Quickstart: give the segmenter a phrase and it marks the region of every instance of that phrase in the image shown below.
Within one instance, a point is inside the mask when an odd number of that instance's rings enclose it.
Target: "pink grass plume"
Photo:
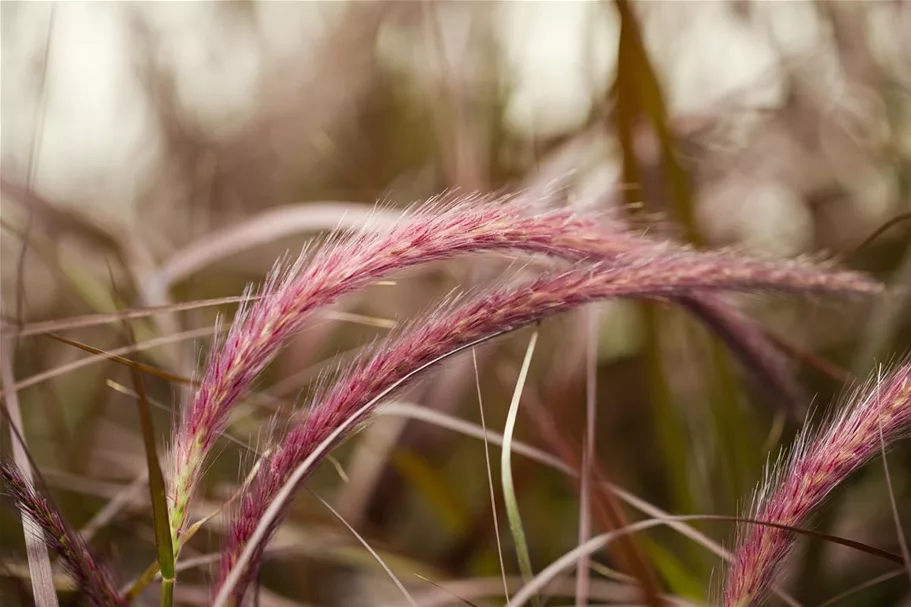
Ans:
[[[2,492],[10,496],[20,510],[28,515],[27,519],[37,525],[49,548],[59,556],[60,561],[73,578],[87,605],[94,607],[116,607],[125,606],[126,602],[118,592],[108,569],[94,558],[85,542],[65,521],[55,506],[29,483],[14,466],[0,462],[0,481],[2,481]]]
[[[772,470],[757,493],[750,518],[788,526],[800,526],[806,522],[836,487],[855,471],[880,454],[880,431],[885,445],[906,436],[911,428],[911,360],[906,360],[887,374],[874,377],[865,390],[858,390],[850,404],[822,425],[818,431],[806,431],[798,437],[787,459]],[[787,531],[763,526],[743,526],[739,531],[734,557],[726,576],[723,597],[724,607],[746,607],[762,604],[781,564],[794,545],[794,536]]]
[[[799,264],[742,259],[725,253],[656,252],[650,257],[638,255],[621,256],[612,263],[580,264],[577,268],[514,286],[488,292],[462,302],[447,304],[383,342],[380,346],[356,360],[331,387],[316,394],[306,415],[289,432],[263,467],[243,499],[230,531],[221,566],[222,584],[229,576],[271,502],[302,460],[368,403],[405,378],[449,352],[484,337],[503,333],[594,300],[622,297],[647,297],[676,298],[707,292],[768,289],[804,293],[879,292],[879,286],[857,275],[822,272]],[[236,600],[243,596],[250,575],[243,575],[232,593]],[[255,570],[265,542],[256,548],[249,570]]]
[[[193,400],[182,411],[171,459],[169,494],[172,537],[176,550],[186,522],[186,512],[206,456],[225,427],[231,408],[248,393],[257,377],[274,359],[284,342],[303,327],[312,311],[393,272],[420,263],[449,258],[463,253],[508,249],[548,254],[571,259],[612,259],[634,255],[651,260],[681,251],[671,244],[653,242],[620,229],[596,216],[582,216],[567,208],[527,215],[530,201],[519,197],[492,200],[484,197],[468,197],[454,203],[430,203],[404,216],[401,223],[381,232],[368,230],[332,240],[309,257],[304,254],[286,270],[276,266],[257,301],[241,308],[226,339],[214,347]],[[732,322],[738,317],[732,312],[720,316],[712,310],[722,310],[722,302],[704,301],[697,307],[714,319],[714,325],[728,328],[719,332],[739,355],[744,355],[769,371],[764,375],[786,392],[792,387],[776,367],[763,364],[777,355],[748,324]],[[814,281],[829,293],[869,292],[870,281],[851,273],[832,273],[803,264],[751,261],[773,273],[785,267],[804,276],[809,290]],[[739,259],[727,252],[697,258],[706,263]],[[714,269],[722,271],[723,263]]]
[[[289,268],[276,267],[262,290],[262,299],[240,309],[226,339],[215,346],[192,402],[183,410],[172,454],[169,497],[172,532],[176,550],[178,537],[185,526],[186,510],[205,458],[225,426],[231,408],[252,389],[254,381],[273,360],[286,340],[304,326],[311,312],[390,273],[420,263],[446,259],[468,252],[502,249],[523,249],[585,258],[595,248],[621,252],[630,245],[619,239],[604,241],[605,232],[594,218],[583,218],[567,209],[528,215],[524,211],[525,202],[507,198],[494,202],[471,196],[455,203],[430,203],[404,216],[400,223],[385,231],[369,230],[331,240],[310,257],[304,253]]]

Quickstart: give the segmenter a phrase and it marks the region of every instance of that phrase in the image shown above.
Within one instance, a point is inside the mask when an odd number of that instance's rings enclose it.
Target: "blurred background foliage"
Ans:
[[[276,258],[375,202],[397,209],[449,189],[495,191],[562,186],[568,202],[586,208],[623,208],[634,226],[701,247],[731,246],[768,255],[833,259],[907,290],[911,272],[911,157],[911,7],[905,2],[617,2],[184,2],[60,3],[2,2],[2,310],[9,325],[240,294],[246,283],[260,281]],[[734,514],[801,424],[755,386],[712,336],[679,310],[611,302],[545,323],[520,412],[518,437],[578,466],[585,431],[586,347],[596,339],[598,473],[668,512]],[[413,571],[441,583],[499,576],[482,443],[429,423],[384,417],[337,452],[342,471],[326,465],[309,485],[337,508],[412,586],[433,592]],[[103,358],[67,372],[52,372],[89,355],[39,333],[9,341],[30,452],[71,524],[81,527],[115,498],[123,502],[91,542],[127,581],[155,559],[150,511],[140,484],[145,466],[133,398],[128,370]],[[494,282],[510,259],[479,257],[414,270],[343,300],[289,346],[231,428],[234,435],[263,446],[272,412],[302,399],[317,374],[388,331],[389,322],[413,316],[452,288]],[[911,338],[907,293],[886,305],[746,296],[739,303],[790,352],[815,420],[836,404],[845,384],[907,351]],[[262,605],[378,605],[400,601],[388,579],[352,536],[303,492],[262,573]],[[662,589],[704,603],[719,580],[718,557],[670,529],[655,529],[594,561],[592,603],[610,604],[609,581],[641,557]],[[579,488],[566,476],[516,456],[515,477],[534,567],[540,569],[578,543]],[[126,355],[183,377],[195,377],[218,313],[231,314],[230,303],[135,320],[136,341],[149,347]],[[870,556],[806,539],[785,570],[785,584],[804,605],[815,605],[891,570]],[[817,528],[891,550],[898,548],[881,465],[871,465],[837,493],[815,522]],[[487,423],[501,430],[528,334],[487,344],[477,352]],[[477,395],[471,357],[462,355],[401,397],[477,423]],[[24,559],[18,518],[7,509],[0,516],[0,592],[14,603],[23,599]],[[254,457],[227,441],[207,475],[203,514],[231,495]],[[908,583],[899,576],[842,600],[842,605],[909,604]],[[66,337],[108,351],[130,346],[120,324],[65,330]],[[911,450],[901,445],[890,456],[892,482],[901,513],[909,513]],[[596,501],[595,528],[602,531],[639,517],[603,494]],[[177,598],[189,604],[205,602],[206,559],[183,575]],[[181,556],[190,559],[218,551],[221,522],[216,518]],[[168,406],[186,401],[188,385],[152,378],[152,396]],[[730,542],[731,524],[711,521],[696,526],[718,541]],[[160,410],[155,420],[164,446],[171,414]],[[509,536],[504,532],[507,573],[518,573]]]

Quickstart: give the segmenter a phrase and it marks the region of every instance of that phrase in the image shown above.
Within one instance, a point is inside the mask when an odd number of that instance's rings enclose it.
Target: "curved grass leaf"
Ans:
[[[512,448],[512,439],[517,418],[519,404],[538,337],[537,329],[533,334],[529,342],[510,405],[504,430],[504,440],[501,455],[501,480],[507,517],[517,556],[520,572],[524,579],[529,580],[534,576],[514,485],[511,462]],[[541,605],[536,597],[531,600],[537,606]]]

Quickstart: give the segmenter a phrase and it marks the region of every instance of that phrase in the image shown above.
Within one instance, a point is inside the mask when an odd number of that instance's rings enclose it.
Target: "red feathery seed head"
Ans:
[[[590,255],[593,249],[620,252],[629,247],[633,237],[605,239],[605,231],[593,217],[582,218],[566,208],[530,216],[523,213],[524,204],[512,198],[493,202],[477,198],[469,198],[453,204],[434,203],[403,217],[402,222],[388,230],[379,232],[366,229],[360,233],[331,241],[308,260],[304,254],[284,272],[277,265],[264,287],[262,298],[239,311],[227,338],[216,347],[209,360],[198,390],[183,416],[174,448],[173,475],[193,487],[200,462],[223,429],[232,406],[250,390],[256,378],[272,361],[286,339],[301,328],[312,311],[395,271],[420,263],[450,258],[465,252],[512,248],[579,258]],[[193,468],[189,480],[181,476],[187,467]]]
[[[803,433],[797,440],[787,461],[768,475],[769,479],[757,493],[751,518],[791,526],[799,526],[807,520],[837,485],[880,453],[880,431],[886,444],[905,436],[911,427],[911,362],[906,361],[884,377],[875,377],[866,392],[859,391],[853,403],[814,433]],[[794,536],[785,530],[753,525],[740,530],[733,561],[728,570],[724,592],[725,607],[746,607],[760,604],[773,581],[778,568],[794,544]]]
[[[878,292],[879,286],[861,276],[849,273],[827,273],[795,263],[780,263],[741,259],[724,254],[683,252],[674,254],[656,252],[651,258],[634,255],[623,256],[614,264],[585,264],[575,269],[479,296],[461,305],[446,305],[385,342],[370,355],[364,355],[353,364],[332,387],[315,397],[306,417],[292,429],[263,468],[242,501],[240,512],[236,517],[222,561],[222,582],[229,573],[269,504],[300,462],[360,407],[415,370],[448,352],[485,336],[512,330],[565,310],[594,300],[629,296],[678,298],[700,291],[772,289],[782,291],[811,292]],[[243,596],[245,582],[236,586],[236,596]]]
[[[240,311],[225,341],[215,348],[192,403],[183,414],[174,449],[172,481],[182,483],[185,493],[192,489],[203,459],[224,427],[231,407],[250,390],[257,376],[270,364],[287,338],[301,328],[312,311],[397,270],[420,263],[448,258],[464,252],[500,249],[514,249],[574,259],[588,258],[603,260],[636,253],[649,258],[676,250],[670,244],[650,242],[591,216],[581,217],[568,208],[527,216],[523,211],[529,201],[519,198],[492,201],[472,197],[448,206],[441,203],[426,205],[389,230],[378,232],[369,231],[335,240],[319,250],[307,263],[304,254],[285,272],[276,267],[263,290],[263,297]],[[720,334],[731,344],[736,353],[762,365],[776,357],[775,350],[747,325],[738,328],[713,311],[719,309],[718,302],[699,306],[704,316],[715,316],[715,325],[729,328]],[[825,287],[826,282],[845,280],[846,274],[833,275],[803,266],[807,282],[796,290],[813,290],[814,284],[824,290],[839,291]],[[791,267],[773,262],[757,262],[772,278],[780,267]],[[723,253],[705,260],[711,264],[726,260],[728,255]],[[858,285],[845,284],[843,291],[855,292],[864,279],[859,279]],[[774,366],[765,365],[767,377],[776,373]],[[785,379],[775,382],[789,390]]]
[[[111,575],[108,570],[95,560],[82,538],[69,527],[53,504],[38,492],[25,479],[16,468],[5,463],[0,463],[0,479],[3,483],[4,490],[16,503],[19,509],[26,515],[25,520],[38,527],[50,548],[59,555],[61,561],[72,576],[89,605],[96,607],[115,607],[127,604],[117,591]]]

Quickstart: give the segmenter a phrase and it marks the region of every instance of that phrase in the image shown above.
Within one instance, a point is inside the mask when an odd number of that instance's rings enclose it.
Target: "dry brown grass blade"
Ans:
[[[854,248],[847,256],[850,257],[857,255],[861,250],[869,245],[885,233],[895,226],[907,221],[911,221],[911,212],[906,212],[897,215],[884,223],[876,229],[868,236],[857,245]]]
[[[874,586],[901,576],[906,574],[904,568],[883,574],[836,595],[819,604],[818,607],[828,607],[839,602],[848,597]]]
[[[46,545],[37,521],[33,520],[23,512],[22,517],[33,593],[37,607],[56,607],[58,603],[48,549]],[[20,406],[17,393],[14,388],[5,394],[5,406],[10,426],[12,440],[13,460],[27,483],[33,483],[33,471],[25,440]],[[8,339],[0,338],[0,373],[4,385],[11,386],[15,384],[12,355],[12,345]]]
[[[0,331],[0,335],[15,337],[21,337],[117,323],[126,320],[145,318],[158,314],[196,310],[201,308],[240,303],[260,297],[255,295],[250,297],[237,296],[218,298],[128,310],[121,312],[93,314],[55,320],[31,323],[19,327],[9,324],[4,325]]]
[[[120,363],[129,368],[168,381],[183,384],[193,384],[194,381],[179,375],[173,374],[143,363],[137,362],[127,358],[113,354],[86,344],[52,333],[47,333],[47,337],[114,362]],[[138,348],[134,342],[128,347],[134,351]]]
[[[92,356],[85,357],[28,377],[17,382],[14,386],[16,390],[21,391],[60,376],[106,360],[112,360],[117,363],[128,359],[122,358],[122,355],[141,351],[157,347],[157,346],[210,335],[214,331],[210,328],[205,328],[185,332],[177,335],[164,337],[117,348],[100,355],[92,354]],[[183,378],[183,382],[190,386],[192,381],[188,378]],[[0,390],[0,396],[4,395],[6,390]],[[78,348],[84,351],[89,351],[84,348]]]
[[[211,327],[204,327],[140,342],[100,353],[100,349],[75,341],[67,344],[94,354],[47,370],[20,380],[14,386],[18,392],[60,376],[106,360],[124,363],[128,360],[123,355],[147,350],[161,346],[212,335],[215,329]],[[322,368],[333,363],[334,357],[313,366],[308,367],[278,383],[269,391],[277,397],[299,389],[301,383],[313,377]],[[386,329],[395,328],[395,321],[360,315],[331,312],[325,312],[324,316],[329,319]],[[190,386],[195,385],[191,379],[171,373],[171,376],[181,378],[179,382]],[[225,330],[229,329],[230,325],[226,323],[220,326]],[[0,390],[0,397],[5,393],[5,388]]]
[[[415,574],[418,578],[426,582],[448,594],[448,595],[470,607],[477,607],[479,606],[465,598],[459,596],[453,592],[447,589],[441,585],[426,577],[418,574]],[[507,598],[507,605],[508,603],[508,596]],[[504,580],[505,583],[505,577]]]
[[[376,209],[362,204],[346,202],[313,202],[287,205],[260,213],[239,224],[201,238],[184,249],[175,253],[150,275],[146,278],[152,290],[165,292],[173,285],[213,263],[254,247],[273,242],[281,238],[303,232],[362,229],[366,227],[381,229],[393,224],[401,215],[398,211]]]

